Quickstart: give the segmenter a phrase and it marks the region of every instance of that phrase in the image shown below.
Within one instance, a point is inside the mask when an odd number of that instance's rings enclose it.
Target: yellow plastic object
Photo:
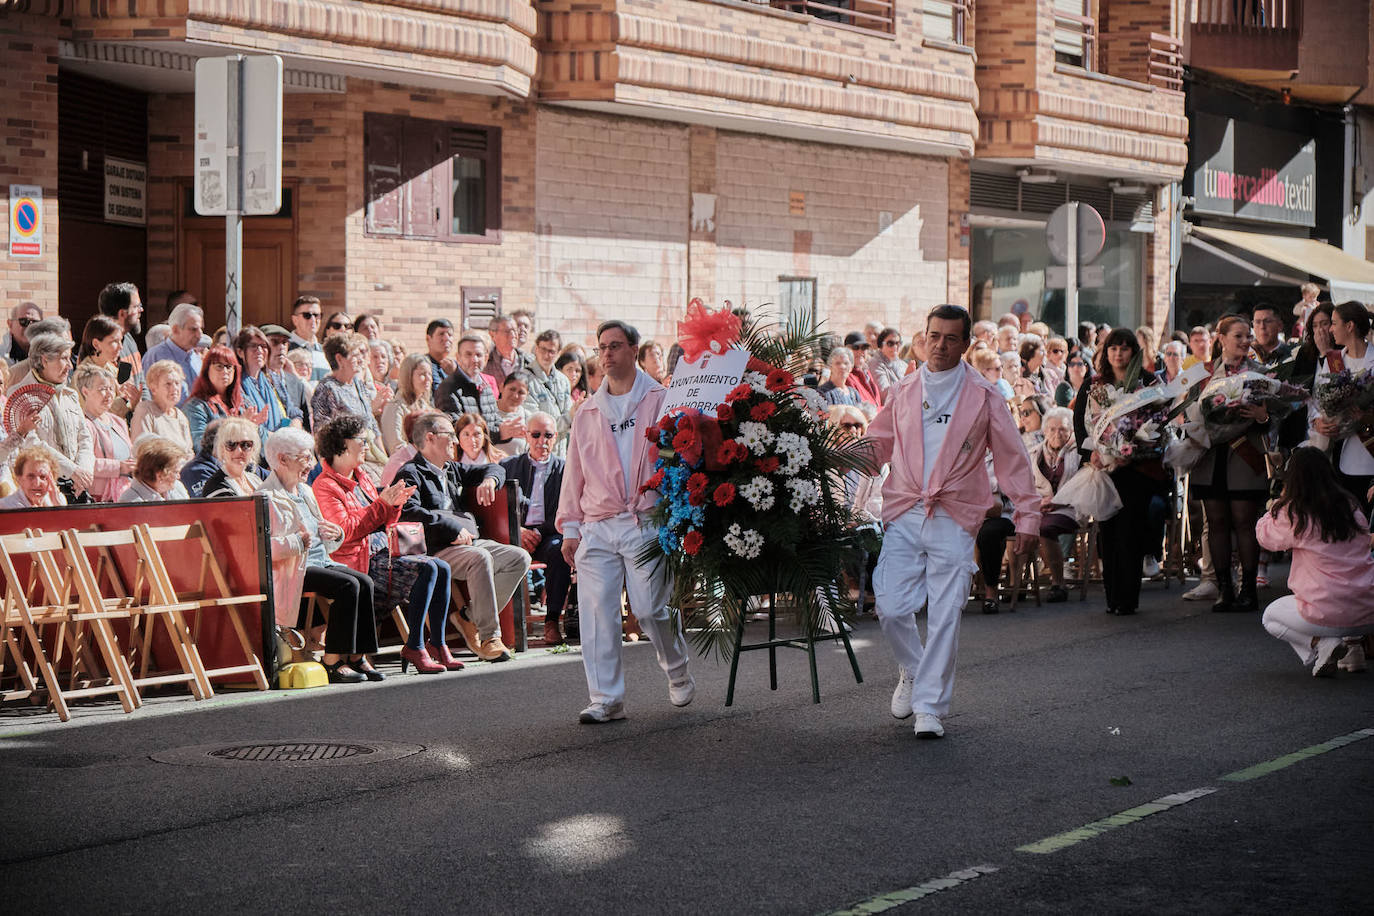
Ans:
[[[279,670],[278,679],[278,688],[283,689],[303,689],[324,686],[328,684],[328,675],[323,666],[317,662],[299,662],[285,665]]]

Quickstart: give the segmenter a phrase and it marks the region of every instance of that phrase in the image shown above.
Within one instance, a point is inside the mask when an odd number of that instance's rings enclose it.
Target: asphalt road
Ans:
[[[67,726],[11,710],[0,712],[0,777],[4,782],[0,877],[7,912],[160,913],[248,911],[553,913],[968,912],[1180,913],[1367,912],[1374,908],[1374,673],[1314,681],[1253,616],[1215,615],[1152,582],[1134,619],[1109,617],[1098,598],[992,616],[965,614],[954,710],[943,741],[919,741],[886,711],[895,673],[875,622],[859,622],[854,641],[866,681],[856,685],[838,646],[820,649],[822,704],[811,704],[804,655],[783,654],[779,691],[769,692],[764,654],[745,655],[735,706],[723,706],[728,666],[700,659],[696,702],[673,709],[648,646],[626,647],[629,720],[593,728],[575,723],[586,693],[579,657],[533,652],[513,663],[430,677],[394,675],[384,684],[152,703],[130,716],[86,709]],[[357,765],[207,763],[203,748],[281,741],[374,743],[408,755]]]

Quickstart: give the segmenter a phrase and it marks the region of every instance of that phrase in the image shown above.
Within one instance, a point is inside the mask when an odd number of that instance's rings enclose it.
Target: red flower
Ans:
[[[747,448],[733,439],[723,443],[717,451],[717,460],[722,466],[736,463],[743,460],[748,454]]]
[[[699,551],[704,541],[702,534],[696,530],[691,530],[686,533],[682,540],[683,551],[689,555],[696,555]]]
[[[651,442],[657,443],[661,432],[657,426],[648,426],[645,431],[645,437]]]
[[[664,471],[661,467],[649,478],[645,482],[640,488],[640,492],[646,492],[657,489],[662,485],[664,478]]]
[[[776,405],[770,401],[765,401],[756,405],[751,409],[750,414],[751,418],[756,421],[765,421],[772,416],[776,411]]]
[[[689,493],[704,493],[709,485],[709,479],[703,473],[697,472],[690,475],[686,483],[686,487]]]
[[[672,446],[674,450],[681,452],[688,450],[697,443],[697,435],[695,429],[690,425],[683,425],[677,432],[672,440]]]
[[[734,388],[727,394],[725,399],[727,403],[732,403],[737,401],[746,400],[752,395],[752,388],[747,384],[741,383]]]
[[[706,495],[704,491],[689,491],[687,501],[690,506],[700,506],[704,504],[706,500]]]
[[[729,403],[718,405],[716,412],[718,421],[723,423],[733,421],[734,417],[734,411]]]
[[[679,414],[673,413],[666,413],[660,420],[657,425],[661,430],[666,431],[672,430],[675,426],[677,422]]]
[[[713,494],[713,500],[717,506],[722,507],[728,506],[735,500],[737,491],[734,485],[728,482],[718,485]]]
[[[795,379],[790,373],[783,369],[777,368],[768,373],[765,384],[770,391],[777,392],[788,390],[795,385]]]
[[[766,362],[751,354],[746,364],[746,370],[751,371],[758,372],[766,375],[775,368],[772,364]]]
[[[780,468],[780,460],[775,456],[771,456],[758,459],[755,463],[758,470],[762,473],[774,473]]]

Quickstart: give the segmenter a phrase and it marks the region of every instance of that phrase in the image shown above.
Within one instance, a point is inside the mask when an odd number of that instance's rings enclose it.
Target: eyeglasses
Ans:
[[[453,430],[447,430],[445,431],[435,431],[432,433],[436,438],[447,439],[451,439],[455,438],[456,434]]]
[[[555,439],[557,434],[554,432],[541,432],[535,431],[527,434],[530,439],[546,439],[551,440]]]
[[[349,325],[343,322],[331,322],[326,325],[327,329],[336,330],[347,329]]]
[[[225,371],[231,374],[235,372],[235,367],[229,364],[223,363],[214,363],[209,367],[212,369]]]
[[[15,321],[22,328],[26,328],[41,319],[27,318],[20,318]]]
[[[238,440],[236,441],[225,441],[224,446],[226,451],[239,451],[248,452],[252,447],[254,443],[249,440]]]
[[[608,355],[624,349],[627,345],[621,342],[615,342],[610,344],[598,346],[596,352],[602,355]]]
[[[1019,410],[1019,416],[1023,418],[1028,418],[1034,415],[1038,415],[1038,411],[1031,408]]]
[[[321,318],[323,312],[317,311],[302,311],[295,314],[299,317],[314,320]]]
[[[898,347],[902,345],[902,340],[897,340],[889,339],[882,344],[883,347]]]
[[[1052,354],[1062,354],[1067,352],[1065,348],[1059,347],[1053,347],[1049,348],[1048,352]]]
[[[864,424],[853,421],[849,422],[844,422],[839,425],[846,430],[864,430]]]
[[[1067,365],[1071,368],[1083,368],[1087,365],[1083,362],[1078,360],[1069,361]]]

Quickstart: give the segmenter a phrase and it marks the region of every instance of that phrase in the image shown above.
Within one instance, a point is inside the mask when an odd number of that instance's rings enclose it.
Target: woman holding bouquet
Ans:
[[[1322,387],[1326,378],[1343,369],[1357,375],[1363,370],[1374,366],[1374,358],[1366,339],[1371,327],[1369,313],[1360,302],[1348,301],[1335,306],[1331,316],[1330,335],[1339,351],[1333,352],[1317,364],[1313,388],[1315,392]],[[1374,479],[1374,458],[1363,440],[1368,437],[1357,434],[1336,438],[1343,432],[1348,432],[1350,424],[1334,418],[1319,415],[1312,420],[1315,432],[1332,440],[1331,456],[1337,479],[1356,499],[1367,517],[1370,510],[1369,491]]]
[[[1251,422],[1237,433],[1232,426],[1221,441],[1214,439],[1191,471],[1191,494],[1203,504],[1209,548],[1220,594],[1212,609],[1217,612],[1252,612],[1258,610],[1257,579],[1260,546],[1255,536],[1256,522],[1268,496],[1269,486],[1263,438],[1271,421],[1267,406],[1247,403],[1234,408],[1235,414]],[[1265,373],[1263,366],[1248,357],[1252,340],[1250,325],[1244,317],[1231,315],[1219,320],[1213,350],[1211,382],[1247,372]],[[1233,535],[1242,570],[1242,583],[1238,594],[1232,578],[1232,543]],[[1199,404],[1188,409],[1195,417],[1200,411]]]
[[[1142,569],[1151,527],[1148,519],[1151,501],[1167,492],[1167,477],[1159,457],[1152,453],[1128,463],[1113,462],[1096,450],[1088,431],[1102,413],[1112,406],[1115,391],[1128,394],[1147,385],[1158,384],[1157,376],[1142,366],[1143,352],[1136,335],[1128,328],[1118,328],[1111,331],[1096,352],[1093,377],[1085,381],[1074,402],[1074,431],[1082,459],[1108,472],[1124,507],[1112,518],[1099,521],[1100,545],[1108,614],[1120,616],[1133,615],[1138,608]]]

